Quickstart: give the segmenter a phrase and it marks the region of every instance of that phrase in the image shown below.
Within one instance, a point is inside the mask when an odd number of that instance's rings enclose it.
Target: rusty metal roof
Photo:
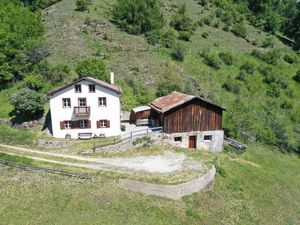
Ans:
[[[193,99],[199,99],[214,106],[223,110],[226,110],[222,107],[212,103],[205,99],[191,95],[186,94],[175,91],[173,91],[173,92],[165,96],[160,97],[156,99],[148,105],[157,111],[163,113],[169,111],[169,110],[181,105],[192,100]]]
[[[119,88],[119,87],[104,81],[91,77],[84,77],[76,81],[58,88],[55,89],[48,92],[48,95],[52,95],[60,91],[77,83],[81,81],[85,80],[103,87],[113,91],[119,94],[123,93],[122,92],[121,88]]]

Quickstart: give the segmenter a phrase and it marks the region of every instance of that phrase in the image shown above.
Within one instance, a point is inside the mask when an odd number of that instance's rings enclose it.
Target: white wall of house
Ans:
[[[120,104],[119,95],[115,92],[109,89],[96,84],[95,85],[95,93],[90,93],[88,84],[95,84],[85,80],[83,80],[75,84],[81,84],[82,93],[75,93],[75,89],[74,85],[66,88],[50,96],[50,106],[53,136],[56,138],[64,138],[68,135],[71,135],[71,138],[78,138],[78,133],[92,133],[93,137],[95,135],[105,134],[106,137],[111,136],[115,136],[120,135]],[[91,120],[91,128],[79,129],[61,129],[60,122],[73,120],[71,121],[86,120]],[[90,116],[76,116],[74,113],[74,107],[79,106],[78,98],[86,98],[87,104],[90,108]],[[110,128],[97,128],[97,120],[110,120]],[[71,108],[63,108],[63,98],[70,98],[71,102]],[[107,106],[99,106],[99,97],[106,97]]]

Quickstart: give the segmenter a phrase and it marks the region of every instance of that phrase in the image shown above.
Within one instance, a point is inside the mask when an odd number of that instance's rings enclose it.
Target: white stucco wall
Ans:
[[[65,138],[66,134],[70,134],[72,138],[78,138],[78,133],[91,133],[94,135],[98,135],[103,132],[107,136],[115,136],[120,135],[120,104],[119,95],[115,92],[101,86],[95,84],[95,93],[89,93],[89,84],[94,84],[87,81],[81,81],[75,84],[81,84],[82,93],[75,93],[74,85],[66,88],[56,93],[50,97],[50,106],[52,126],[53,136],[57,138]],[[60,125],[60,121],[75,120],[85,120],[83,119],[91,120],[91,128],[85,129],[65,129],[61,130]],[[86,98],[87,104],[90,108],[90,115],[85,117],[76,117],[74,114],[74,107],[78,105],[78,98]],[[97,128],[96,120],[110,120],[110,128]],[[62,99],[65,98],[71,98],[71,108],[63,108]],[[98,97],[106,97],[107,101],[107,106],[105,107],[98,105]]]

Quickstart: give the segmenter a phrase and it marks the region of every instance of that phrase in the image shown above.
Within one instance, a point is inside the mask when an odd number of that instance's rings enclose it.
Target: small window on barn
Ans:
[[[182,137],[174,137],[174,141],[177,142],[182,142]]]
[[[208,141],[212,141],[212,135],[204,135],[204,140]]]

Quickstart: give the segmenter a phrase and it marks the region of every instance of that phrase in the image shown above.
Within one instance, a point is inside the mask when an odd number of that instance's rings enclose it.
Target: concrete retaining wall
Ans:
[[[202,176],[190,181],[176,185],[168,185],[154,184],[145,182],[123,179],[119,181],[120,186],[128,190],[130,190],[143,193],[147,195],[154,195],[171,199],[178,200],[183,197],[200,191],[200,190],[213,184],[216,172],[216,168],[213,166],[207,173]]]

